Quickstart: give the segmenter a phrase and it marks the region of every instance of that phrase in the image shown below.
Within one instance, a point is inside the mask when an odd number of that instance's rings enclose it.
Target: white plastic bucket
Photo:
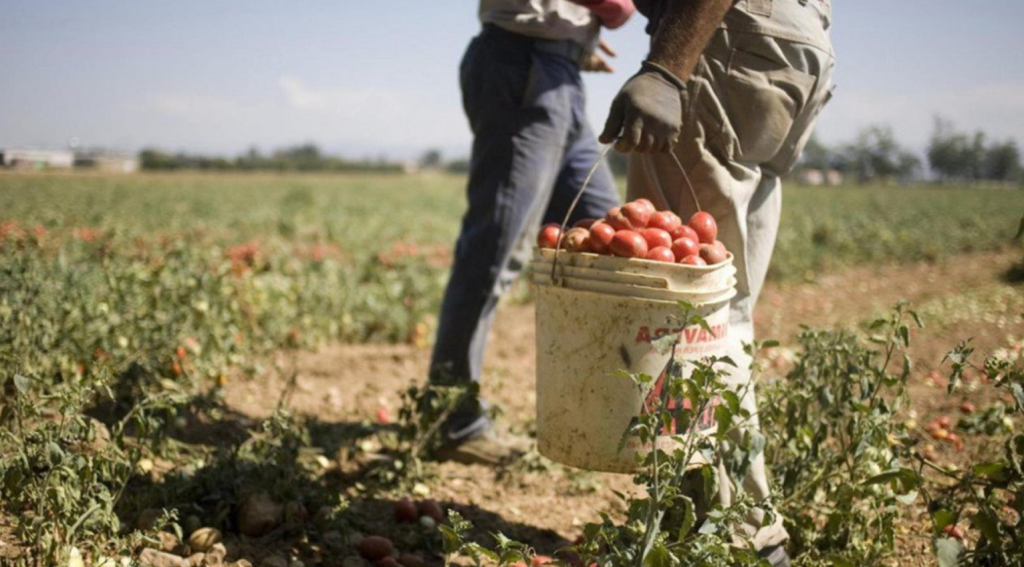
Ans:
[[[725,355],[730,299],[735,295],[732,260],[707,268],[614,258],[615,263],[600,263],[605,270],[595,269],[599,263],[587,258],[591,270],[602,272],[597,280],[580,277],[580,272],[551,281],[551,261],[544,250],[536,254],[532,277],[536,294],[537,356],[537,432],[540,453],[557,462],[588,470],[627,473],[636,469],[636,455],[650,449],[631,438],[619,452],[622,436],[644,406],[642,395],[632,381],[619,375],[620,370],[660,377],[669,365],[671,355],[659,353],[650,341],[671,333],[681,334],[676,361],[697,360],[712,355]],[[674,282],[702,282],[686,292],[635,285],[633,276],[665,278]],[[697,326],[678,329],[683,314],[677,302],[681,300],[692,303],[711,328],[711,333]],[[578,254],[560,252],[558,259],[560,269],[564,257],[570,266],[583,266]],[[674,443],[667,434],[657,441],[660,446],[668,450]],[[696,277],[674,272],[701,271]],[[627,276],[616,282],[616,273]]]

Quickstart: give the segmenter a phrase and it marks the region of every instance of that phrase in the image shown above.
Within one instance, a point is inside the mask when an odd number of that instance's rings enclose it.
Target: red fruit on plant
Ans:
[[[357,546],[358,553],[363,557],[371,561],[376,561],[389,556],[393,553],[394,547],[390,539],[379,536],[368,536],[360,540]]]
[[[645,258],[649,260],[670,263],[675,263],[675,256],[670,248],[663,246],[658,246],[649,250]]]
[[[608,224],[613,228],[617,230],[632,230],[633,226],[629,220],[624,214],[621,207],[616,207],[610,208],[604,220]]]
[[[636,232],[629,230],[619,230],[615,234],[609,247],[612,253],[617,256],[629,258],[639,257],[644,258],[648,251],[647,243],[641,235]]]
[[[404,567],[426,567],[426,562],[420,555],[416,554],[407,553],[401,555],[397,562]]]
[[[968,401],[966,401],[961,404],[960,409],[962,413],[969,414],[973,413],[977,410],[974,404]]]
[[[396,501],[393,508],[395,521],[399,523],[412,522],[416,521],[419,516],[416,504],[409,497],[403,497]]]
[[[622,215],[628,220],[633,230],[640,230],[647,227],[648,223],[653,212],[653,205],[650,209],[642,203],[636,202],[632,202],[622,206],[621,211]]]
[[[615,228],[604,222],[598,221],[591,226],[589,233],[588,243],[591,251],[600,254],[604,254],[608,252],[610,244],[616,232]]]
[[[548,565],[554,562],[552,557],[545,555],[537,555],[532,558],[531,563],[531,567],[538,567]]]
[[[390,414],[386,408],[381,407],[376,410],[375,416],[378,423],[384,425],[390,424],[392,420]]]
[[[943,528],[943,532],[950,537],[961,541],[964,537],[963,531],[957,526],[953,524],[949,524]]]
[[[581,227],[574,227],[567,231],[563,239],[563,247],[572,252],[590,251],[588,240],[590,233],[588,229]]]
[[[577,221],[577,222],[573,224],[573,228],[584,228],[588,229],[599,219],[582,219]]]
[[[661,229],[671,233],[676,230],[682,225],[681,221],[678,216],[671,212],[667,211],[660,211],[652,214],[648,222],[648,227]]]
[[[445,517],[444,510],[435,500],[428,499],[426,500],[421,500],[418,504],[418,511],[420,516],[427,516],[439,523],[444,521]]]
[[[670,232],[673,240],[676,240],[683,237],[687,237],[699,243],[699,238],[696,232],[688,226],[680,222],[679,226]]]
[[[717,223],[712,215],[704,211],[700,211],[691,217],[688,224],[696,233],[701,243],[711,243],[716,240],[718,232]]]
[[[666,230],[655,228],[644,228],[641,234],[647,243],[649,249],[660,247],[666,247],[671,248],[672,244],[672,240],[670,235]]]
[[[949,417],[947,416],[941,416],[937,421],[937,422],[940,426],[944,428],[948,428],[951,422]]]
[[[643,198],[638,198],[632,202],[643,205],[646,208],[653,214],[656,210],[655,206],[649,199]]]
[[[559,239],[561,235],[561,230],[559,225],[552,223],[543,226],[538,234],[537,241],[538,247],[542,248],[553,249],[557,247],[559,243]]]
[[[709,265],[714,265],[725,261],[728,257],[724,246],[713,244],[702,244],[700,247],[699,256]]]
[[[681,264],[696,266],[707,266],[707,264],[700,256],[696,255],[688,255],[678,262]]]
[[[684,258],[688,256],[694,256],[699,255],[700,245],[695,239],[684,236],[673,241],[671,248],[674,254],[678,258]]]

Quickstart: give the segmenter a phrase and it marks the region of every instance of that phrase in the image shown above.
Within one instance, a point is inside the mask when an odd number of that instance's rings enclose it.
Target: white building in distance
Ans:
[[[5,167],[21,169],[71,169],[75,163],[75,154],[70,150],[56,150],[21,148],[5,148],[0,151],[0,163]]]

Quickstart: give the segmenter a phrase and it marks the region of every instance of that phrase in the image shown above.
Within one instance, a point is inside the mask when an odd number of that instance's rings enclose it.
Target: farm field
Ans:
[[[434,499],[474,523],[468,537],[492,547],[496,531],[549,555],[574,541],[603,512],[620,521],[628,511],[614,491],[637,494],[628,476],[571,471],[534,454],[502,470],[427,461],[408,449],[422,434],[401,395],[411,385],[423,382],[439,302],[463,205],[462,177],[442,175],[349,176],[148,174],[136,176],[0,175],[0,381],[5,393],[0,418],[0,564],[65,565],[72,550],[97,566],[103,557],[138,557],[151,547],[185,558],[186,542],[212,566],[215,552],[188,537],[207,526],[223,532],[224,564],[245,559],[256,565],[370,565],[356,555],[357,541],[363,535],[384,535],[432,565],[444,565],[441,537],[430,525],[394,523],[391,504],[402,495]],[[791,526],[801,565],[851,564],[934,565],[935,537],[950,523],[964,527],[968,546],[984,539],[1021,551],[1021,475],[972,466],[996,462],[1024,423],[1013,406],[1024,403],[1024,381],[1019,372],[1024,332],[1023,256],[1013,237],[1024,211],[1024,191],[893,187],[785,188],[783,221],[769,282],[758,309],[758,333],[782,343],[763,352],[762,395],[776,409],[764,415],[770,464],[780,472],[780,510],[808,523]],[[502,306],[486,363],[484,391],[512,430],[529,436],[533,429],[534,333],[529,293],[518,293]],[[870,394],[870,421],[884,415],[891,427],[852,450],[838,423],[860,431],[869,418],[847,407],[799,416],[821,439],[788,428],[794,398],[824,407],[857,389],[843,384],[854,366],[901,374],[873,354],[869,321],[890,316],[893,303],[907,299],[926,325],[898,323],[882,344],[898,344],[915,361],[901,378],[885,379],[884,408]],[[995,352],[1007,366],[967,370],[956,392],[946,393],[952,366],[941,359],[959,341],[973,337],[976,363]],[[904,475],[867,483],[886,470],[916,470],[932,484],[911,485]],[[798,341],[801,324],[849,333],[808,335]],[[962,494],[983,480],[988,494],[971,500]],[[828,463],[846,471],[809,474]],[[930,423],[948,419],[941,436]],[[817,499],[803,488],[820,486]]]

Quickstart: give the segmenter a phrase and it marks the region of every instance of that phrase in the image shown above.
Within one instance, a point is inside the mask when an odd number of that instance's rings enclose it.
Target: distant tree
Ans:
[[[445,167],[446,171],[453,173],[468,173],[470,166],[470,160],[462,158],[464,159],[458,159],[452,160],[447,163]]]
[[[835,168],[834,157],[832,151],[817,139],[813,134],[806,144],[803,150],[798,167],[802,169],[828,170]]]
[[[855,142],[843,148],[841,155],[836,161],[837,168],[855,176],[859,182],[864,183],[879,180],[905,180],[913,177],[920,167],[920,159],[901,147],[889,126],[874,125],[862,130]]]
[[[435,169],[441,167],[443,163],[443,156],[441,151],[437,149],[431,149],[426,151],[420,159],[420,167],[426,169]]]
[[[1022,179],[1022,169],[1019,149],[1014,141],[1008,141],[992,145],[985,154],[984,167],[986,178],[993,180],[1007,182],[1018,181]]]

